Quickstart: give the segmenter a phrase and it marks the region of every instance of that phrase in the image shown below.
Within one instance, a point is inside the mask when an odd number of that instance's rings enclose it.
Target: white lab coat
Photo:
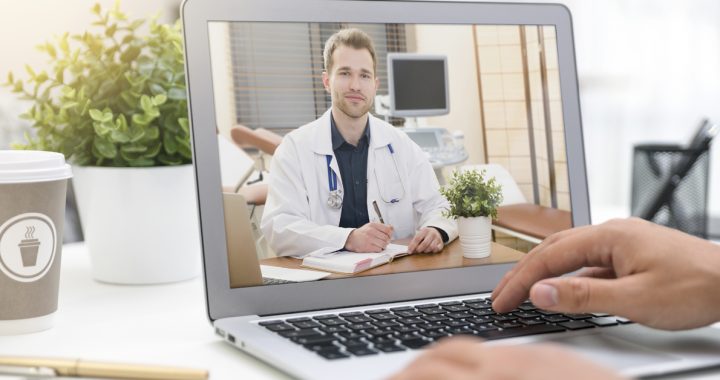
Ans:
[[[339,189],[343,190],[342,180],[332,147],[330,113],[329,109],[322,117],[289,133],[274,153],[268,181],[269,191],[261,223],[261,228],[271,248],[280,256],[304,256],[309,254],[332,252],[343,248],[352,229],[338,227],[342,210],[329,207],[327,203],[330,191],[326,155],[332,155],[331,168],[337,175]],[[376,200],[385,223],[394,226],[393,239],[412,237],[418,229],[428,226],[438,227],[447,233],[450,241],[457,237],[457,226],[455,221],[442,217],[441,212],[448,207],[448,202],[439,192],[439,184],[426,155],[405,133],[377,118],[370,115],[370,138],[367,167],[367,200],[368,214],[371,221],[377,221],[371,201]],[[399,202],[389,203],[393,198],[399,198]],[[394,155],[388,147],[388,143],[393,147]]]

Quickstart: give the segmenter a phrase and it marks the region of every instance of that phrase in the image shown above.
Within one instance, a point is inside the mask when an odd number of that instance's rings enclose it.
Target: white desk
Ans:
[[[91,278],[89,258],[83,244],[70,244],[63,247],[59,306],[54,327],[49,330],[32,334],[0,337],[0,355],[44,356],[177,366],[208,369],[211,379],[290,379],[287,375],[222,342],[213,332],[206,315],[203,283],[201,278],[176,284],[147,286],[119,286],[99,283]],[[693,376],[685,375],[676,379],[718,379],[718,372],[707,371]]]
[[[59,305],[53,328],[39,333],[11,336],[0,336],[0,355],[45,356],[178,366],[206,369],[210,371],[210,379],[289,379],[286,375],[223,342],[214,334],[205,310],[204,288],[201,278],[175,284],[146,286],[123,286],[103,284],[91,279],[89,258],[83,244],[70,244],[63,247]]]

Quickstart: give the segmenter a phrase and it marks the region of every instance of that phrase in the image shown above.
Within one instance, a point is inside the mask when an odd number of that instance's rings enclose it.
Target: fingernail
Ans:
[[[557,289],[553,286],[546,284],[539,283],[533,286],[533,294],[532,301],[537,307],[543,308],[555,306],[558,302],[558,294]]]

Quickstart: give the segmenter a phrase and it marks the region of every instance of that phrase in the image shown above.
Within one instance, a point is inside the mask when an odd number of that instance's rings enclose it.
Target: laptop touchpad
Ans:
[[[660,352],[641,345],[630,342],[621,338],[610,336],[606,334],[591,334],[578,336],[548,340],[552,342],[571,346],[570,349],[600,364],[619,370],[635,367],[667,362],[680,359],[679,357]]]

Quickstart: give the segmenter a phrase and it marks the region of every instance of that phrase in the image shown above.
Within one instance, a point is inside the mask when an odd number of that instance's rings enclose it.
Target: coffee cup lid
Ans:
[[[62,154],[54,152],[22,150],[0,150],[0,184],[13,183],[40,182],[51,181],[72,178],[72,173],[70,165],[66,164],[64,156]]]

